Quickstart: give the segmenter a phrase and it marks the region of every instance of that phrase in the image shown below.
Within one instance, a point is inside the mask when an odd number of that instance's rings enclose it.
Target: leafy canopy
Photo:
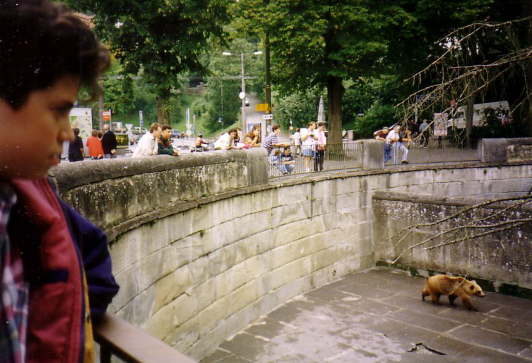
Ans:
[[[141,69],[148,82],[153,82],[157,94],[167,96],[172,88],[180,86],[176,75],[187,71],[202,73],[206,71],[201,62],[201,56],[208,47],[209,42],[213,37],[220,38],[224,34],[223,25],[229,21],[227,10],[228,0],[115,0],[111,1],[91,0],[68,0],[71,6],[79,10],[95,14],[94,20],[96,32],[110,47],[116,58],[121,62],[124,72],[130,74],[138,74]]]

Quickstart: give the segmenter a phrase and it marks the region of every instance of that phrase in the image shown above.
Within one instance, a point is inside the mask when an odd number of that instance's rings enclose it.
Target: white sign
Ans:
[[[85,141],[92,133],[92,113],[91,108],[86,108],[76,107],[71,109],[69,116],[70,123],[72,128],[78,128],[80,131],[80,137]]]
[[[434,116],[434,136],[447,136],[447,114],[445,113],[435,113]]]
[[[273,115],[271,114],[265,114],[264,116],[263,114],[263,119],[265,120],[269,120],[273,119]]]
[[[505,115],[509,115],[510,111],[508,101],[499,101],[495,102],[486,103],[478,104],[474,104],[473,109],[473,126],[479,127],[487,125],[487,122],[485,116],[485,111],[489,108],[495,110],[497,115],[500,115],[501,122]],[[461,128],[466,128],[465,112],[466,114],[466,106],[461,106],[457,108],[457,110],[452,121],[454,127]]]

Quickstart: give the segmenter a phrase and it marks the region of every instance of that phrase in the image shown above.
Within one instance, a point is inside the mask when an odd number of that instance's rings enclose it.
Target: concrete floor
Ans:
[[[457,307],[449,307],[447,298],[442,298],[439,306],[421,301],[420,292],[424,282],[422,278],[411,277],[402,271],[376,269],[365,272],[352,274],[334,283],[293,299],[252,324],[246,329],[221,345],[214,354],[204,359],[201,363],[224,362],[467,362],[532,362],[532,301],[488,292],[486,298],[474,298],[473,303],[480,312],[467,311],[457,299]]]

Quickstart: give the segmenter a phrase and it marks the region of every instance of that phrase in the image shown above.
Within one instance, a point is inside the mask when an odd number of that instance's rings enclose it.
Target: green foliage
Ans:
[[[111,1],[91,0],[69,0],[70,5],[79,10],[95,14],[94,21],[97,33],[110,47],[113,54],[121,63],[125,74],[142,74],[150,85],[153,93],[162,98],[169,98],[172,89],[177,89],[180,85],[177,75],[187,71],[204,73],[205,69],[200,60],[212,37],[223,37],[223,26],[229,19],[227,13],[228,0],[115,0]]]
[[[354,82],[346,83],[346,91],[343,100],[343,121],[344,128],[353,128],[357,136],[362,137],[371,137],[373,132],[383,126],[388,126],[397,121],[394,105],[397,101],[397,95],[401,93],[401,80],[396,76],[382,75],[378,77],[359,78]]]
[[[290,125],[290,120],[292,120],[293,127],[306,127],[307,123],[311,121],[316,121],[319,105],[320,91],[316,88],[312,88],[305,91],[299,91],[283,97],[279,98],[276,106],[274,110],[274,119],[286,130]]]
[[[360,117],[356,117],[354,124],[354,129],[357,137],[366,138],[372,137],[373,132],[385,126],[390,126],[397,121],[394,106],[387,104],[381,104],[378,100]]]

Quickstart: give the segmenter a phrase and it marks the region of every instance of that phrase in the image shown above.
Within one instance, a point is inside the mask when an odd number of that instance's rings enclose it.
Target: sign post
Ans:
[[[102,117],[105,123],[106,122],[110,122],[111,120],[111,110],[107,110],[109,111],[102,111]]]
[[[143,111],[141,110],[139,110],[139,125],[142,130],[144,123],[143,115]]]

